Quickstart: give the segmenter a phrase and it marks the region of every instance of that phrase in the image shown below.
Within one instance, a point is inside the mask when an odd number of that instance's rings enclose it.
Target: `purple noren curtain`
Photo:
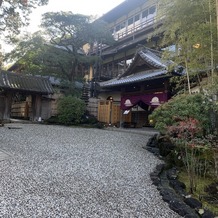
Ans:
[[[127,110],[138,104],[141,101],[147,105],[152,107],[156,107],[165,102],[168,100],[168,96],[167,93],[149,93],[151,94],[147,94],[131,95],[125,95],[121,97],[121,109],[123,110]]]

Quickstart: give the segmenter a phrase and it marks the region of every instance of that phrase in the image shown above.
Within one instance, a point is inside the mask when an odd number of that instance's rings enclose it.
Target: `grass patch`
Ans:
[[[205,191],[205,187],[206,187],[211,184],[215,182],[217,182],[212,178],[207,178],[200,177],[197,181],[197,189],[195,193],[194,192],[193,197],[201,201],[203,205],[203,208],[210,210],[214,215],[218,216],[218,204],[212,204],[204,200],[204,196],[208,196],[210,195],[206,192]],[[189,192],[189,180],[186,172],[182,171],[181,171],[178,176],[179,181],[185,183],[186,187],[186,191]]]

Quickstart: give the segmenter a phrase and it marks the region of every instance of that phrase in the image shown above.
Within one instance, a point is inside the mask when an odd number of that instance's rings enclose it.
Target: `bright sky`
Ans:
[[[30,21],[30,26],[25,28],[24,30],[31,32],[36,32],[40,24],[41,16],[43,13],[50,12],[67,11],[71,11],[75,14],[91,15],[100,17],[101,16],[109,11],[121,3],[125,1],[126,0],[49,0],[49,1],[48,5],[41,7],[35,8],[30,16],[31,20]],[[8,52],[13,48],[10,46],[6,45],[2,43],[2,47],[4,52]]]
[[[109,11],[121,3],[125,1],[123,0],[49,0],[49,1],[48,5],[35,9],[32,14],[31,25],[32,26],[36,27],[40,24],[41,14],[53,11],[53,12],[64,11],[71,11],[76,14],[91,15],[97,16],[101,16]]]

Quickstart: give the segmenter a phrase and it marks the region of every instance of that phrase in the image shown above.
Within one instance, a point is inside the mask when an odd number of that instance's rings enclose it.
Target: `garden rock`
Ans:
[[[201,208],[202,207],[202,203],[196,199],[194,198],[186,198],[185,197],[184,202],[192,208],[197,209]]]
[[[199,215],[198,210],[202,207],[202,203],[196,199],[193,198],[187,194],[185,190],[186,188],[185,184],[181,182],[177,179],[178,171],[176,167],[174,167],[168,170],[164,170],[165,166],[165,164],[161,164],[156,167],[154,171],[150,173],[150,177],[154,185],[156,185],[161,195],[163,200],[168,203],[170,208],[181,216],[187,218],[214,218],[214,215],[209,211],[204,211],[204,213]],[[151,142],[147,144],[146,149],[156,155],[157,154],[159,153],[153,143],[151,139],[150,141]],[[151,143],[151,147],[149,146]],[[214,186],[213,189],[214,191]]]
[[[206,209],[201,217],[204,218],[214,218],[214,215],[212,214],[213,213],[207,210]]]

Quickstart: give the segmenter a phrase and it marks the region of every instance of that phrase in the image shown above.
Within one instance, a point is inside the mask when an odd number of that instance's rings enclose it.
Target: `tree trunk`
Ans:
[[[218,147],[216,148],[214,148],[214,157],[215,169],[215,173],[217,180],[218,178]]]
[[[185,59],[186,72],[188,87],[188,91],[190,95],[191,93],[190,80],[188,68],[188,63],[187,59]]]

